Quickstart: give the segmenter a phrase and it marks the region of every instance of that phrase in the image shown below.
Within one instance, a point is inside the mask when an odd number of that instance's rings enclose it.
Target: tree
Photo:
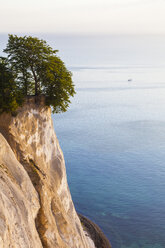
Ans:
[[[19,90],[18,89],[14,76],[11,70],[7,67],[7,63],[5,58],[1,56],[0,61],[0,113],[5,112],[10,112],[14,113],[18,107],[19,106],[21,105],[23,101],[23,97]]]
[[[69,105],[70,101],[70,96],[73,96],[75,93],[73,85],[71,78],[72,75],[70,71],[68,71],[64,65],[64,64],[61,59],[55,56],[50,56],[48,60],[49,61],[44,62],[42,67],[40,73],[39,73],[42,79],[42,91],[45,96],[47,96],[46,99],[46,104],[53,107],[53,112],[65,112],[67,109]]]
[[[29,36],[19,37],[15,35],[9,35],[8,43],[6,49],[3,51],[8,54],[7,59],[8,65],[14,73],[16,82],[19,89],[24,96],[31,95],[45,95],[46,100],[46,104],[53,107],[53,111],[57,113],[66,111],[69,105],[71,96],[74,96],[75,92],[74,87],[72,80],[72,74],[67,69],[62,61],[56,54],[59,50],[54,50],[43,40]]]

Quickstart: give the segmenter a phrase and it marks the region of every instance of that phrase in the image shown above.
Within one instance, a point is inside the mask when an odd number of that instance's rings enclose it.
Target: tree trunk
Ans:
[[[34,79],[35,83],[35,96],[39,95],[38,94],[38,86],[37,77],[33,68],[32,66],[31,68]]]
[[[39,95],[38,94],[38,88],[37,81],[35,81],[35,96]]]

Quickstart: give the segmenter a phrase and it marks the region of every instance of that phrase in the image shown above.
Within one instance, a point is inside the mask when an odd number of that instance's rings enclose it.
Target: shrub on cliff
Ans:
[[[5,58],[1,57],[0,60],[0,113],[5,112],[9,112],[14,113],[18,107],[19,106],[21,105],[23,101],[23,97],[21,93],[18,89],[14,76],[11,70],[7,67],[6,60]]]
[[[63,62],[56,54],[59,50],[54,50],[43,40],[29,36],[19,37],[15,35],[9,35],[8,43],[4,52],[8,55],[6,59],[8,68],[10,68],[14,74],[17,88],[24,96],[35,95],[35,96],[44,95],[46,99],[46,104],[52,107],[55,113],[62,112],[66,111],[69,105],[71,96],[74,96],[75,92],[74,87],[72,80],[72,75],[70,71],[68,71]]]

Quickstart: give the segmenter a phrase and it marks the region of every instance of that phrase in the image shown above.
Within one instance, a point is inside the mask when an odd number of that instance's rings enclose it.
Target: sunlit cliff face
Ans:
[[[0,116],[0,131],[5,137],[10,144],[3,140],[3,147],[7,147],[8,152],[10,159],[1,161],[3,165],[2,172],[7,166],[11,169],[10,173],[13,180],[10,188],[11,192],[11,197],[15,198],[16,206],[14,211],[14,215],[11,219],[11,229],[7,230],[6,226],[9,218],[6,217],[11,208],[13,210],[11,199],[6,199],[9,204],[2,202],[5,213],[3,213],[5,235],[1,236],[2,241],[1,247],[10,247],[5,245],[6,240],[13,229],[13,225],[18,225],[18,231],[21,232],[21,222],[25,223],[27,219],[31,218],[22,234],[24,243],[18,239],[15,247],[34,247],[29,242],[29,246],[24,246],[27,237],[26,230],[30,233],[32,241],[37,236],[38,243],[35,247],[81,248],[95,248],[94,243],[85,234],[81,225],[73,204],[67,183],[65,165],[63,155],[53,128],[51,116],[51,110],[43,105],[36,105],[32,99],[29,100],[18,112],[17,117],[12,117],[8,114],[4,114]],[[14,196],[19,194],[25,210],[23,212],[16,210],[20,207],[20,199]],[[30,199],[34,199],[31,206],[29,206]],[[19,175],[15,174],[19,167]],[[12,165],[18,167],[16,171]],[[23,184],[25,188],[20,188]],[[17,187],[21,189],[16,190]],[[0,215],[0,220],[2,219]],[[11,238],[12,241],[12,233]]]

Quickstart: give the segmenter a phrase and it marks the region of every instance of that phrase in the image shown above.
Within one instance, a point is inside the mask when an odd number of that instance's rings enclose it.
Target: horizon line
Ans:
[[[0,32],[0,35],[7,35],[11,34],[22,35],[49,35],[66,36],[82,36],[95,37],[95,36],[99,37],[118,36],[165,36],[165,33],[87,33],[67,32],[48,32],[32,31],[33,32],[26,31],[28,32],[20,31],[12,32],[14,31],[10,32]]]

